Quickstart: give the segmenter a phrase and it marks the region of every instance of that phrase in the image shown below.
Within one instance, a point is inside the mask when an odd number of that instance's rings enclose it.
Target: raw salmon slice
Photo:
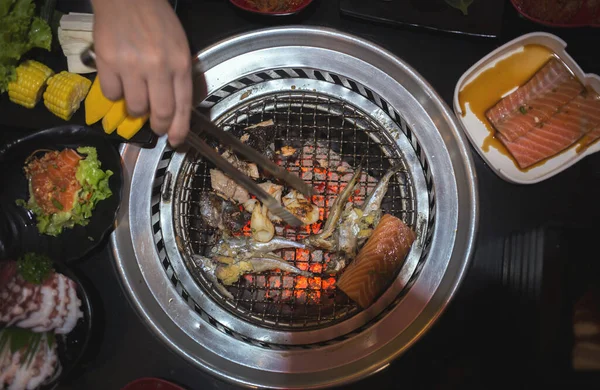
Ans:
[[[397,271],[402,265],[416,237],[415,233],[401,220],[389,214],[384,214],[373,233],[352,263],[346,269],[342,276],[338,279],[337,287],[363,308],[369,307],[383,291],[392,279]]]
[[[496,135],[498,139],[504,144],[522,169],[529,167],[536,163],[559,153],[572,145],[583,136],[600,125],[600,96],[592,91],[588,91],[578,96],[562,108],[559,112],[537,126],[525,135],[512,142],[501,134]]]
[[[569,102],[579,95],[583,90],[583,85],[578,81],[571,77],[560,84],[556,87],[532,100],[527,104],[520,107],[518,111],[507,117],[495,125],[496,130],[504,136],[507,140],[513,141],[519,137],[524,135],[540,123],[546,120],[558,111],[561,107]]]
[[[580,143],[582,150],[588,147],[595,142],[600,138],[600,126],[599,126],[589,132],[585,135],[584,135],[580,141]]]
[[[486,112],[486,116],[495,128],[498,128],[501,122],[514,115],[522,115],[520,109],[524,106],[530,105],[531,101],[536,99],[547,93],[559,88],[564,83],[573,82],[574,78],[567,68],[556,58],[551,58],[544,66],[533,75],[531,79],[521,86],[515,91],[504,98]],[[564,104],[571,99],[568,99],[560,105]],[[568,95],[561,97],[567,99]]]
[[[38,204],[46,214],[53,214],[62,211],[68,211],[73,208],[77,194],[81,187],[75,176],[79,162],[82,158],[77,152],[71,149],[65,149],[60,152],[57,151],[49,152],[40,158],[32,161],[27,165],[26,170],[27,175],[30,180],[34,198]]]

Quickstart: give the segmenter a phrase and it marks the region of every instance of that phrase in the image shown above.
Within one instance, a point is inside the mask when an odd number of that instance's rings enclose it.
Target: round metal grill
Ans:
[[[264,121],[273,120],[275,130],[271,137],[276,151],[283,146],[296,146],[301,152],[296,160],[281,162],[284,166],[310,183],[318,194],[311,201],[321,208],[321,219],[315,224],[296,229],[282,226],[277,227],[277,235],[298,241],[317,232],[326,218],[329,206],[351,177],[353,172],[340,172],[333,168],[343,161],[354,170],[362,160],[364,175],[351,199],[355,205],[360,205],[388,169],[399,164],[404,168],[391,181],[381,209],[400,218],[415,230],[417,223],[414,190],[410,173],[396,142],[385,133],[383,127],[355,106],[324,94],[292,91],[272,94],[248,101],[221,116],[218,122],[224,129],[237,131]],[[234,297],[234,301],[223,298],[198,268],[192,264],[186,255],[188,269],[196,281],[222,306],[239,317],[257,325],[278,330],[316,329],[346,320],[359,311],[358,306],[335,287],[336,277],[323,272],[330,259],[327,253],[299,249],[279,251],[280,255],[298,268],[311,271],[315,276],[310,278],[279,272],[270,272],[246,275],[229,288]],[[218,235],[216,231],[204,224],[200,216],[199,199],[203,191],[211,191],[210,170],[214,166],[190,151],[181,169],[181,179],[177,181],[175,207],[175,228],[183,252],[207,254]]]
[[[172,150],[163,136],[154,148],[139,148],[125,143],[121,148],[125,186],[118,222],[111,240],[118,272],[131,301],[152,331],[179,355],[225,380],[249,387],[299,389],[339,386],[378,371],[413,345],[439,317],[458,287],[471,257],[477,224],[477,202],[476,179],[467,143],[448,107],[422,78],[404,62],[371,43],[337,31],[311,27],[285,27],[248,33],[223,41],[198,54],[194,67],[202,72],[208,96],[196,106],[227,129],[234,131],[271,119],[275,124],[268,138],[278,148],[288,143],[302,148],[301,164],[288,163],[287,168],[300,174],[322,193],[313,202],[325,209],[349,177],[329,172],[337,158],[351,171],[364,156],[366,176],[353,200],[358,205],[390,165],[399,163],[404,170],[395,176],[381,208],[401,218],[415,230],[418,236],[397,276],[372,306],[361,311],[338,291],[329,276],[322,272],[329,259],[315,252],[289,251],[281,254],[298,267],[314,271],[315,277],[307,279],[273,272],[247,276],[229,288],[235,299],[222,299],[189,258],[193,252],[205,252],[216,238],[199,217],[198,202],[204,191],[210,191],[209,166],[198,156],[184,147]],[[298,240],[319,228],[311,225],[309,230],[280,230],[276,234]],[[327,151],[324,156],[313,157],[315,148]]]

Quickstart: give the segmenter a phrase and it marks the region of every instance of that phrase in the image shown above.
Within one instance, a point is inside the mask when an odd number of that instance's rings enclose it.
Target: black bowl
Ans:
[[[91,300],[83,284],[76,274],[67,267],[64,263],[54,262],[53,267],[56,272],[62,274],[72,280],[76,285],[76,292],[78,297],[81,301],[81,309],[83,313],[83,317],[79,319],[72,331],[67,334],[56,334],[55,338],[57,345],[57,353],[60,367],[55,374],[50,377],[48,381],[42,384],[38,389],[43,390],[55,389],[62,381],[69,377],[82,361],[92,337],[93,311]]]
[[[114,222],[119,208],[123,183],[121,159],[115,145],[101,133],[81,125],[68,125],[40,131],[9,143],[0,149],[0,258],[16,258],[24,252],[33,252],[44,254],[57,261],[68,262],[82,258],[99,245],[114,227]],[[37,229],[35,215],[23,207],[16,204],[17,199],[29,199],[28,182],[23,172],[24,160],[37,149],[61,150],[65,148],[76,148],[82,146],[92,146],[96,148],[103,170],[109,169],[115,173],[109,178],[109,186],[113,194],[107,199],[98,202],[87,225],[66,229],[57,237],[40,234]]]

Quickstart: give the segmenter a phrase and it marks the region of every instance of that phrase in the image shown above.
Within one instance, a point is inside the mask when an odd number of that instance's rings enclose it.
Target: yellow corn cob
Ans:
[[[126,119],[127,115],[127,111],[125,101],[126,100],[122,99],[113,104],[111,108],[102,119],[102,124],[104,131],[108,134],[112,134],[116,128]]]
[[[86,124],[90,125],[97,122],[105,116],[113,106],[114,102],[106,98],[102,93],[98,76],[97,75],[85,100],[85,110]]]
[[[16,69],[16,80],[9,83],[8,88],[9,99],[13,102],[28,108],[32,108],[38,103],[42,96],[47,79],[55,73],[49,67],[37,61],[29,60],[19,65]]]
[[[131,139],[142,127],[148,119],[148,115],[144,115],[146,116],[136,118],[128,117],[118,126],[117,130],[117,134],[126,139]]]
[[[90,80],[78,74],[62,71],[49,79],[47,88],[43,95],[45,106],[55,115],[65,120],[69,120],[78,109],[81,103],[86,96],[91,85]]]

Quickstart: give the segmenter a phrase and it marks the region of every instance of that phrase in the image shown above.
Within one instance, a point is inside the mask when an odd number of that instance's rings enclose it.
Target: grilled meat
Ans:
[[[274,198],[281,204],[282,196],[283,186],[275,184],[269,181],[262,183],[258,184],[262,189]],[[244,208],[249,212],[253,212],[254,208],[259,205],[259,201],[256,199],[251,199],[243,204]],[[269,211],[267,215],[270,220],[274,222],[281,222],[281,218],[273,214]]]
[[[234,153],[227,149],[222,155],[223,158],[229,162],[240,171],[246,175],[254,179],[259,179],[259,173],[257,165],[255,163],[251,163],[240,160]]]
[[[242,211],[229,201],[222,198],[211,192],[203,192],[200,198],[200,213],[203,220],[206,224],[214,228],[231,232],[241,230],[245,225],[247,221],[250,217],[249,213]]]
[[[318,221],[319,217],[319,208],[304,197],[304,195],[294,189],[282,199],[285,208],[301,220],[306,225],[312,224]]]
[[[217,169],[210,169],[211,179],[211,185],[212,187],[218,195],[226,199],[242,204],[248,201],[250,198],[248,191],[238,184],[232,179],[225,175],[224,173]]]
[[[272,140],[275,132],[275,128],[273,120],[267,120],[241,130],[237,129],[232,130],[232,134],[239,138],[243,142],[261,153],[269,155],[269,140]]]
[[[252,236],[256,241],[264,243],[268,242],[274,237],[275,231],[274,227],[272,223],[267,216],[268,209],[264,206],[259,205],[254,208],[252,213],[251,222]]]

